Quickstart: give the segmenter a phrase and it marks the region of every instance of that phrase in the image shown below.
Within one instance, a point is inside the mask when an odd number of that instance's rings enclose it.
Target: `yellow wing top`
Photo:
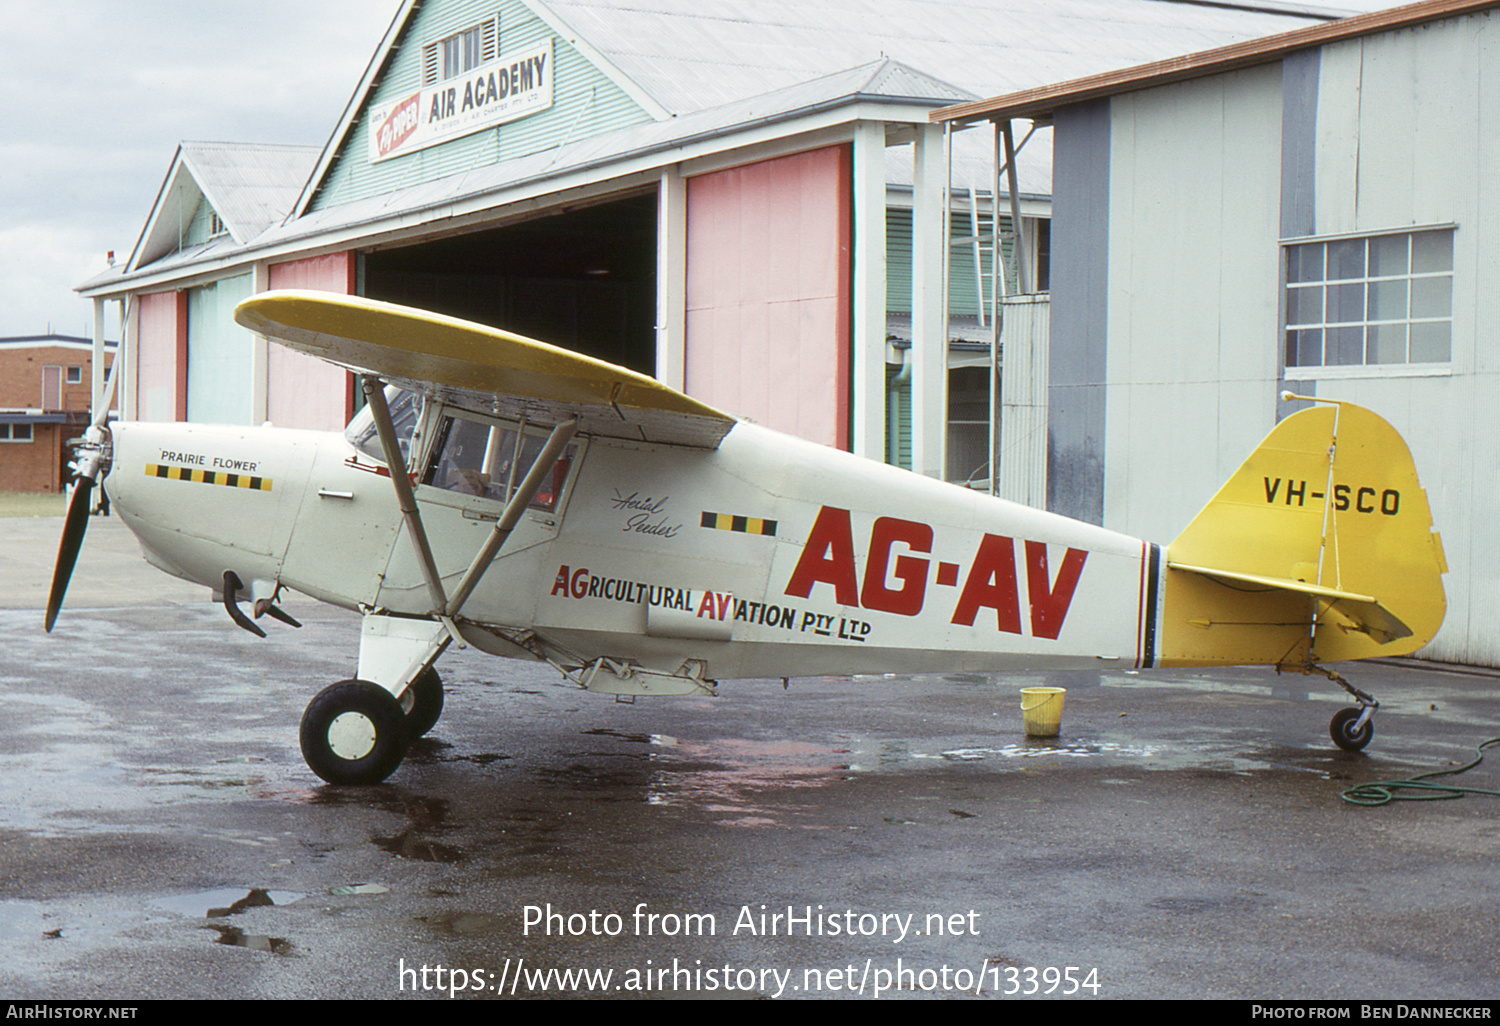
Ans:
[[[697,401],[643,374],[539,341],[467,321],[359,297],[312,291],[282,290],[258,294],[237,305],[235,321],[286,346],[362,374],[374,374],[391,383],[478,412],[544,423],[578,416],[582,432],[643,441],[715,448],[736,422],[734,417]]]

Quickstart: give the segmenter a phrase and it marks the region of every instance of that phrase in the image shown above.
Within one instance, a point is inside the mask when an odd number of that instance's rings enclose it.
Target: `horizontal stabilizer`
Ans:
[[[286,346],[361,374],[372,374],[409,391],[436,397],[462,409],[537,423],[558,423],[576,416],[581,433],[714,449],[737,420],[645,375],[585,355],[483,325],[359,297],[303,290],[280,290],[257,294],[236,306],[235,321]]]
[[[1181,564],[1169,561],[1168,568],[1209,577],[1312,596],[1326,603],[1331,610],[1349,621],[1349,628],[1369,635],[1381,643],[1385,643],[1412,636],[1412,630],[1373,597],[1321,586],[1297,580],[1270,577]]]

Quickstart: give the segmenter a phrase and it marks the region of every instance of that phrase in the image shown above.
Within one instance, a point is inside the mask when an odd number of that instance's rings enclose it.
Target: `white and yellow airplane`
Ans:
[[[1164,547],[953,486],[745,423],[632,371],[487,327],[354,297],[287,290],[256,295],[236,308],[241,325],[360,374],[369,403],[343,433],[171,423],[96,423],[83,446],[45,623],[51,631],[83,536],[93,483],[108,474],[108,497],[155,567],[223,591],[225,608],[240,627],[264,633],[238,604],[291,621],[274,603],[286,588],[363,614],[357,674],[318,693],[301,719],[300,742],[310,768],[330,783],[378,783],[398,768],[409,742],[437,722],[444,694],[434,663],[449,644],[550,663],[586,690],[627,695],[711,694],[720,679],[866,673],[1250,664],[1328,675],[1359,701],[1332,718],[1331,737],[1349,751],[1369,743],[1376,703],[1323,663],[1411,653],[1433,637],[1445,614],[1443,550],[1405,442],[1380,416],[1346,402],[1315,406],[1284,419],[1175,541]]]

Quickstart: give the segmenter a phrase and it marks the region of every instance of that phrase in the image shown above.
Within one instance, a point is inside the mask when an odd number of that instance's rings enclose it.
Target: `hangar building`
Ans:
[[[1500,667],[1500,542],[1483,528],[1485,511],[1500,505],[1500,290],[1500,207],[1492,200],[1500,159],[1500,3],[1430,0],[1188,56],[1024,90],[935,113],[938,123],[1039,121],[1053,124],[1055,136],[1049,365],[1038,374],[1048,438],[1047,489],[1051,509],[1141,537],[1170,541],[1279,419],[1304,404],[1281,401],[1282,391],[1360,403],[1392,422],[1411,447],[1446,553],[1447,619],[1424,656],[1459,663]]]
[[[1158,0],[972,0],[944,5],[912,0],[832,0],[814,5],[677,0],[406,0],[324,147],[183,143],[130,259],[79,289],[101,309],[115,303],[124,329],[121,408],[125,419],[218,421],[326,428],[341,427],[357,401],[346,374],[253,337],[230,319],[237,301],[268,288],[316,288],[411,304],[492,324],[623,363],[729,411],[808,438],[935,475],[979,483],[992,480],[989,405],[1001,297],[1047,290],[1050,132],[1008,139],[984,130],[952,136],[927,115],[945,105],[1326,22],[1328,9],[1305,4]]]

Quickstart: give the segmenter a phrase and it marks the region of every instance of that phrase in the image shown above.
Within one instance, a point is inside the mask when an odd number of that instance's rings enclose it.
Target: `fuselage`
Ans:
[[[741,423],[714,449],[653,445],[579,435],[570,446],[456,617],[466,637],[497,654],[523,654],[504,641],[486,642],[489,628],[529,630],[565,651],[638,663],[670,673],[695,658],[710,678],[1036,667],[1152,665],[1160,551],[1137,540]],[[420,617],[433,614],[433,604],[379,450],[356,444],[358,433],[128,422],[114,428],[109,497],[156,567],[215,588],[231,569],[255,598],[269,598],[279,585],[346,608]],[[410,441],[411,478],[435,564],[450,593],[483,544],[544,434],[428,402]]]

